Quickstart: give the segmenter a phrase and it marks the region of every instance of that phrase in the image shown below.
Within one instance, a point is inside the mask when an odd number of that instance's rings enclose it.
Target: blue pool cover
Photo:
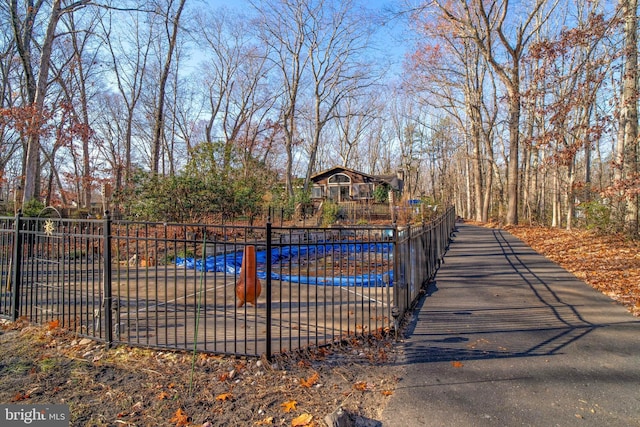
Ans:
[[[273,265],[294,260],[301,257],[316,256],[337,252],[351,254],[364,252],[389,253],[393,250],[392,244],[384,243],[369,244],[365,243],[334,243],[328,244],[276,247],[272,249],[271,261]],[[335,286],[356,286],[371,287],[392,286],[393,278],[393,270],[383,274],[373,273],[351,276],[342,275],[329,277],[305,276],[288,275],[272,272],[271,279],[305,284]],[[216,256],[207,256],[205,260],[192,258],[176,258],[177,266],[209,272],[225,272],[229,274],[239,274],[241,268],[243,252],[235,252]],[[256,257],[258,268],[258,277],[266,280],[266,251],[256,251]]]

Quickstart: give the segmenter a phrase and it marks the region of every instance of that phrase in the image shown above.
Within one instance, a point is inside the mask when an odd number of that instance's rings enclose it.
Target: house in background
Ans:
[[[402,173],[391,175],[371,175],[344,167],[338,166],[318,173],[311,177],[312,184],[311,195],[312,201],[316,204],[323,201],[331,201],[340,204],[351,202],[369,203],[374,201],[374,191],[380,186],[400,192],[402,191],[403,185]]]

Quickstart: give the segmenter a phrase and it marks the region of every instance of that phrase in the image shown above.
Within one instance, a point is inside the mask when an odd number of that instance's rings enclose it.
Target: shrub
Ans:
[[[23,216],[28,217],[37,217],[44,208],[45,210],[45,205],[40,201],[36,199],[32,199],[25,203],[22,208]]]
[[[340,209],[339,205],[333,202],[328,201],[323,204],[322,209],[322,225],[326,227],[336,223],[340,213]]]
[[[612,226],[612,210],[611,206],[604,204],[600,201],[593,201],[585,202],[580,204],[577,209],[579,218],[584,222],[585,228],[602,232],[610,231]]]
[[[384,203],[388,202],[388,198],[389,188],[387,185],[378,185],[374,190],[373,194],[374,200],[378,203]]]

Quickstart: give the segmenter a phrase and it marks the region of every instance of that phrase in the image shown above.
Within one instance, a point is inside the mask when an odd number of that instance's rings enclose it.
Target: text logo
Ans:
[[[23,426],[69,427],[69,409],[68,405],[24,405],[20,405],[0,405],[0,425],[4,427]]]

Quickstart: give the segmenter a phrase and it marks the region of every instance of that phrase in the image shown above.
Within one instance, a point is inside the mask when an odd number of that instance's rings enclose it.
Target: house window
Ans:
[[[369,183],[361,183],[357,184],[353,184],[353,199],[369,199],[373,198],[373,184]]]
[[[339,203],[347,201],[351,199],[350,188],[351,190],[351,179],[346,175],[338,173],[332,176],[328,179],[329,200]]]
[[[339,202],[340,200],[339,191],[339,187],[337,186],[332,186],[330,187],[329,188],[329,192],[328,199],[331,201],[335,202]]]
[[[339,184],[350,183],[351,179],[346,175],[342,174],[336,174],[332,176],[331,176],[328,181],[331,184]]]
[[[311,192],[311,197],[314,199],[320,199],[324,198],[324,187],[322,186],[313,186]]]

